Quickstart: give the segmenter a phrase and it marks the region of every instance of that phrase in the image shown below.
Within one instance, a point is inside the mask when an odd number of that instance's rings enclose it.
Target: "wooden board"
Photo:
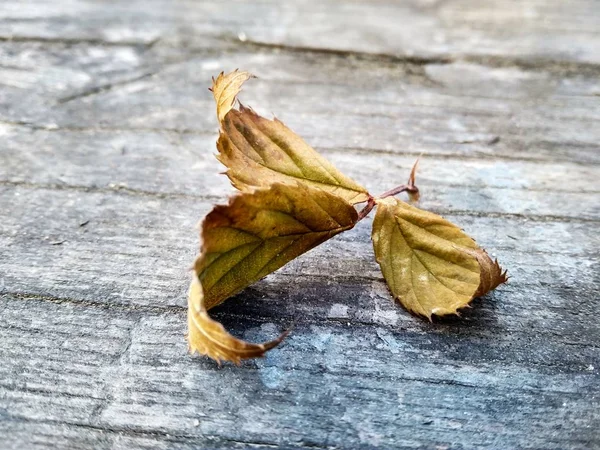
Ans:
[[[600,192],[600,12],[595,1],[408,1],[198,2],[194,1],[34,2],[4,1],[0,10],[0,448],[192,449],[197,448],[533,448],[556,449],[600,447],[600,328],[598,324]],[[511,282],[477,302],[462,317],[428,322],[412,317],[391,301],[369,243],[370,219],[317,248],[216,308],[213,314],[236,335],[254,341],[270,339],[293,324],[293,333],[264,359],[222,368],[186,352],[186,296],[190,266],[199,249],[197,224],[215,203],[223,203],[232,190],[214,156],[217,122],[208,86],[212,75],[239,67],[260,76],[245,87],[241,100],[266,116],[277,115],[345,172],[377,194],[404,181],[416,157],[422,155],[417,181],[422,190],[422,205],[461,225],[508,268]]]

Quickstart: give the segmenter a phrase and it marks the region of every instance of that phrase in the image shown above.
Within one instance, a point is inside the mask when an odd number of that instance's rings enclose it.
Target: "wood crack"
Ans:
[[[60,132],[70,132],[93,133],[103,132],[110,133],[125,133],[148,132],[165,134],[170,133],[181,135],[212,136],[218,136],[217,131],[193,129],[189,128],[150,127],[139,126],[133,127],[119,127],[95,126],[91,127],[87,126],[58,126],[52,123],[38,123],[22,120],[4,120],[0,119],[0,125],[4,125],[16,127],[23,127],[35,131]]]
[[[16,181],[0,180],[0,186],[17,187],[34,190],[39,189],[41,190],[74,191],[86,193],[112,193],[161,199],[171,199],[176,198],[197,200],[201,200],[215,203],[223,200],[223,196],[213,195],[197,195],[173,192],[163,192],[151,191],[129,187],[124,185],[111,185],[104,187],[67,184],[53,183],[35,183],[23,181]]]
[[[233,38],[224,38],[224,41],[231,43],[243,48],[258,49],[263,49],[279,51],[284,51],[292,53],[307,53],[313,55],[337,56],[341,58],[345,58],[352,57],[356,59],[372,62],[403,64],[417,66],[425,66],[431,64],[449,64],[453,62],[453,58],[448,56],[442,56],[394,55],[385,53],[373,53],[322,47],[317,47],[301,46],[279,43],[272,43],[255,40],[248,40],[242,41]]]
[[[118,310],[128,312],[143,312],[157,314],[169,313],[176,314],[184,314],[187,310],[187,306],[172,305],[164,306],[151,306],[132,304],[114,303],[110,303],[71,298],[20,292],[11,292],[5,291],[0,294],[0,298],[8,299],[12,297],[21,300],[43,301],[58,304],[69,304],[82,307],[89,307],[109,310]]]
[[[349,147],[341,146],[339,147],[314,147],[322,154],[337,152],[341,150],[351,153],[368,155],[377,154],[381,154],[400,157],[420,157],[418,156],[437,158],[447,160],[486,161],[504,160],[509,161],[525,162],[543,164],[549,163],[564,162],[571,164],[585,166],[599,166],[600,162],[592,161],[580,161],[572,159],[568,157],[560,158],[529,157],[494,153],[492,154],[484,152],[458,153],[450,153],[414,151],[390,150],[378,148],[362,147]]]
[[[308,316],[304,317],[294,317],[288,313],[276,316],[261,314],[255,311],[250,314],[242,312],[235,312],[233,307],[220,307],[212,310],[211,314],[220,320],[224,318],[242,320],[249,323],[272,323],[289,329],[290,323],[294,323],[297,329],[300,325],[328,324],[347,328],[349,323],[354,329],[359,328],[373,331],[377,328],[382,328],[392,333],[423,333],[422,321],[392,325],[350,317],[341,318]],[[106,310],[118,310],[123,312],[144,313],[156,315],[171,314],[184,316],[187,312],[187,306],[170,305],[166,306],[149,306],[130,304],[106,303],[94,301],[21,293],[7,293],[0,294],[0,299],[13,299],[37,301],[46,301],[60,305],[67,304],[85,308],[94,308]],[[500,329],[503,333],[497,335],[496,339],[506,342],[512,341],[515,336],[545,336],[562,337],[553,330],[529,329],[508,329],[497,326],[481,318],[475,318],[470,321],[480,321],[483,328],[475,329],[471,326],[460,325],[462,330],[471,338],[490,338],[483,331],[493,332]],[[600,346],[592,342],[579,342],[571,340],[554,340],[554,342],[573,347],[598,349]],[[445,319],[438,319],[431,327],[432,337],[444,332],[444,327],[454,326]],[[130,343],[119,353],[118,360],[130,349]],[[242,293],[230,298],[232,299],[245,295]],[[454,321],[464,322],[464,319],[450,319]],[[139,322],[140,316],[136,315],[134,320]],[[557,364],[547,364],[553,367]],[[479,310],[484,309],[479,305]]]
[[[26,189],[55,190],[60,190],[75,191],[87,193],[113,193],[163,199],[181,198],[182,199],[199,200],[208,202],[217,203],[223,200],[223,196],[213,195],[199,195],[171,192],[159,192],[133,188],[127,186],[119,185],[104,187],[95,187],[79,185],[34,183],[22,181],[16,181],[0,180],[0,186],[15,187],[21,187]],[[495,218],[522,219],[537,222],[600,223],[600,218],[586,217],[575,217],[547,214],[531,214],[485,211],[460,210],[440,208],[431,208],[427,210],[443,215]]]
[[[57,99],[57,103],[64,104],[76,100],[102,93],[109,92],[116,88],[123,87],[135,82],[150,78],[159,73],[162,70],[157,70],[153,71],[150,71],[137,76],[115,82],[108,83],[92,87],[77,93]]]
[[[7,419],[14,422],[19,422],[52,425],[71,426],[78,428],[101,432],[106,432],[133,437],[145,437],[158,438],[169,442],[197,444],[199,440],[209,441],[213,444],[226,443],[230,443],[268,447],[279,448],[279,444],[265,441],[255,440],[240,440],[216,435],[194,434],[186,434],[145,429],[137,427],[122,427],[110,425],[94,425],[77,421],[42,419],[31,419],[26,417],[15,415],[8,415]],[[327,447],[314,446],[310,447],[302,446],[298,447],[294,446],[293,448],[318,448],[327,449]]]
[[[331,55],[346,58],[350,57],[361,60],[383,64],[402,64],[414,66],[441,65],[446,65],[455,63],[466,62],[494,68],[503,68],[512,67],[530,71],[542,71],[563,76],[587,76],[592,77],[600,75],[600,64],[587,62],[564,60],[540,57],[525,58],[482,54],[442,54],[420,55],[394,54],[382,52],[370,52],[322,47],[301,46],[282,43],[274,43],[249,39],[242,41],[232,38],[223,38],[226,42],[234,44],[242,48],[263,49],[315,55]]]
[[[149,41],[135,40],[110,41],[96,38],[75,37],[71,38],[63,37],[22,36],[2,35],[4,36],[0,36],[0,42],[19,43],[34,43],[49,44],[72,45],[79,45],[84,44],[111,47],[125,47],[130,46],[149,48],[155,45],[159,40],[159,37]]]

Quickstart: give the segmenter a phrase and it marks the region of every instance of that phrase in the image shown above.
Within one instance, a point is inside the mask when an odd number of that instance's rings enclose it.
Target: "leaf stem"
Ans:
[[[375,198],[370,195],[369,196],[368,201],[366,206],[358,213],[358,217],[357,222],[358,222],[366,217],[376,205]]]
[[[392,196],[396,195],[403,192],[408,192],[413,194],[417,194],[419,193],[419,189],[414,185],[408,184],[403,184],[383,193],[377,197],[377,199],[381,199]]]
[[[365,218],[375,206],[377,200],[386,198],[404,192],[408,192],[411,200],[418,200],[419,196],[419,190],[415,183],[415,175],[419,159],[417,159],[411,171],[408,182],[405,184],[400,185],[383,193],[377,197],[374,197],[369,194],[367,205],[359,212],[357,222]]]

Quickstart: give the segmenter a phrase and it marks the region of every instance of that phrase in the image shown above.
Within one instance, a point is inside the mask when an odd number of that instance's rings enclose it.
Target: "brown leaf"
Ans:
[[[287,336],[287,332],[283,333],[275,340],[261,344],[253,344],[238,339],[229,334],[221,324],[210,318],[204,305],[204,298],[201,285],[195,276],[190,285],[188,301],[188,326],[189,330],[188,337],[189,348],[192,353],[196,352],[210,357],[220,364],[222,360],[234,362],[239,365],[242,359],[264,356],[265,352],[277,346]]]
[[[471,254],[476,257],[481,269],[480,276],[480,283],[478,289],[474,295],[474,297],[480,297],[499,286],[500,284],[505,283],[508,279],[506,269],[504,272],[496,259],[492,261],[486,251],[482,249],[473,250],[469,249],[465,249],[466,252]]]
[[[334,166],[279,120],[271,120],[261,117],[249,108],[240,105],[239,110],[231,109],[234,100],[231,96],[234,90],[239,91],[242,83],[251,76],[244,72],[233,72],[239,75],[230,82],[231,74],[220,76],[213,86],[213,91],[221,93],[218,100],[216,94],[218,112],[221,122],[221,130],[217,145],[219,153],[218,158],[228,169],[227,174],[234,186],[241,191],[247,191],[257,187],[266,187],[276,182],[295,185],[299,182],[324,190],[343,198],[352,204],[360,203],[368,200],[368,193],[366,189],[341,173]],[[227,100],[228,107],[226,115],[221,115],[225,109],[219,110],[219,103],[224,95]]]
[[[206,305],[209,309],[319,244],[339,233],[353,227],[357,219],[357,214],[354,208],[343,200],[326,192],[303,185],[292,186],[274,183],[269,189],[259,189],[250,193],[243,193],[231,198],[229,204],[216,206],[205,218],[202,227],[202,252],[195,264],[195,269],[204,288]]]
[[[225,75],[222,71],[215,80],[213,76],[213,83],[210,89],[212,92],[215,99],[218,119],[220,123],[226,115],[232,108],[236,100],[236,96],[240,92],[242,84],[249,79],[255,76],[245,71],[240,72],[236,68],[236,70]]]
[[[356,210],[344,200],[327,192],[300,184],[293,186],[282,184],[274,184],[268,188],[240,194],[232,198],[228,205],[217,205],[206,217],[202,226],[202,252],[195,264],[195,271],[204,291],[202,303],[208,310],[302,254],[337,234],[353,227],[358,217]],[[190,304],[189,334],[188,339],[191,349],[211,356],[206,348],[210,343],[201,344],[206,338],[202,327],[208,322],[201,316],[202,308],[197,308]]]
[[[481,296],[485,294],[507,280],[498,263],[493,261],[473,240],[455,225],[439,216],[412,206],[393,198],[385,198],[377,201],[377,212],[374,220],[372,236],[376,257],[392,293],[407,310],[430,319],[433,314],[440,316],[457,313],[457,310],[468,305],[474,297]]]

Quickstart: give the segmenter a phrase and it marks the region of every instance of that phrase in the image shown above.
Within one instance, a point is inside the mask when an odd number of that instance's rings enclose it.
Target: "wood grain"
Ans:
[[[595,1],[393,1],[208,2],[155,0],[105,3],[89,1],[37,1],[0,3],[0,443],[8,449],[379,448],[494,448],[586,449],[599,447],[600,329],[598,324],[600,188],[600,102],[600,14]],[[209,360],[188,356],[184,336],[189,269],[198,251],[198,223],[215,203],[223,203],[232,190],[214,156],[217,124],[209,87],[211,75],[239,67],[260,76],[245,87],[241,100],[269,118],[275,114],[347,174],[377,194],[405,181],[416,157],[422,155],[417,181],[422,191],[421,205],[459,224],[510,271],[510,283],[478,301],[460,317],[429,323],[410,316],[392,301],[375,260],[369,238],[371,219],[304,255],[213,310],[213,314],[238,336],[255,342],[271,339],[294,324],[292,335],[264,359],[219,369]]]

